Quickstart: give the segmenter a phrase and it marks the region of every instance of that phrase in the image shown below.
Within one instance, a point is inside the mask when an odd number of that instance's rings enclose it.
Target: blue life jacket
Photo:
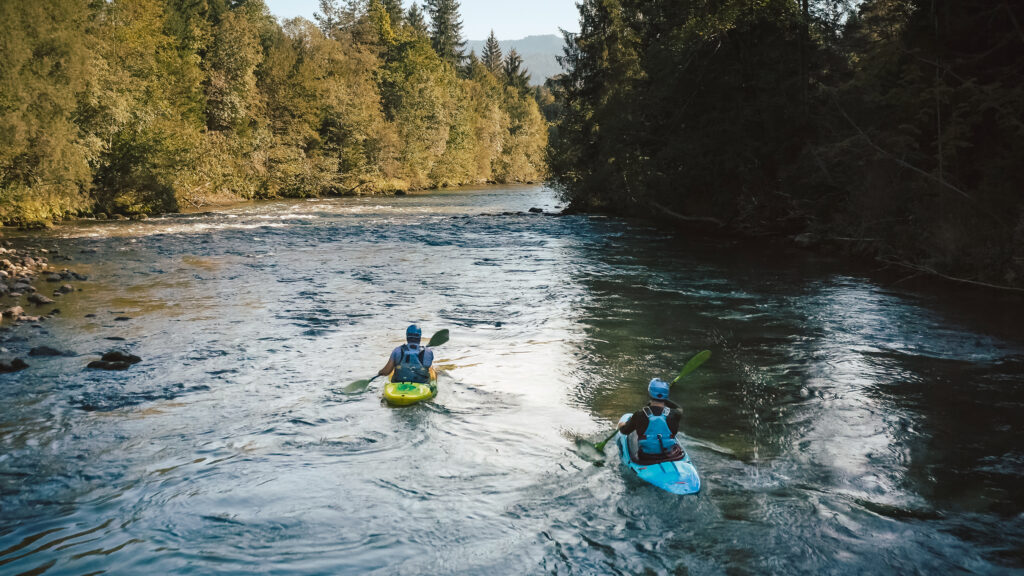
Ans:
[[[645,406],[643,410],[649,421],[646,429],[638,440],[639,450],[645,454],[652,455],[668,455],[670,450],[678,444],[670,430],[667,423],[667,417],[670,411],[668,407],[663,407],[661,415],[654,416],[649,406]]]
[[[430,378],[429,368],[423,365],[426,348],[416,344],[407,344],[401,346],[401,356],[400,361],[396,364],[392,378],[392,382],[408,382],[425,383],[429,382]]]

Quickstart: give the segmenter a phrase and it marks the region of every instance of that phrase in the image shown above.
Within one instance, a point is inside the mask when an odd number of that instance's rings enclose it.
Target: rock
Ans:
[[[98,252],[98,249],[94,248],[84,248],[80,250],[79,249],[79,253],[86,254],[93,254]]]
[[[23,265],[26,267],[34,267],[36,264],[36,260],[30,257],[25,257],[23,261]]]
[[[10,277],[10,275],[7,271],[3,270],[0,270],[0,278],[4,278],[5,279],[9,277]]]
[[[86,281],[89,279],[88,275],[81,274],[74,272],[72,272],[70,276],[76,280],[82,281]]]
[[[37,290],[32,286],[23,282],[20,282],[11,287],[12,291],[15,291],[21,293],[33,293]]]
[[[110,336],[112,337],[105,337],[106,340],[117,341],[125,341],[125,337],[114,336]]]
[[[0,261],[0,268],[2,268],[5,270],[10,270],[14,269],[14,266],[9,259],[3,259],[1,260]]]
[[[60,274],[54,273],[50,273],[46,275],[45,280],[48,282],[60,282],[64,279]]]
[[[145,220],[149,217],[146,214],[142,213],[138,214],[134,214],[129,218],[132,220]]]
[[[37,305],[42,305],[51,304],[55,301],[43,295],[38,293],[29,294],[28,301],[33,303]]]
[[[0,296],[2,296],[6,295],[10,292],[10,288],[5,284],[1,282],[0,283]]]
[[[7,309],[2,312],[3,317],[15,318],[19,317],[24,314],[24,309],[20,306],[15,306]]]
[[[98,213],[94,216],[96,220],[107,220],[109,216],[105,213]]]
[[[55,308],[51,310],[49,314],[51,316],[61,314],[61,310],[59,308]]]
[[[107,362],[125,362],[131,364],[137,363],[141,361],[140,357],[117,350],[111,350],[104,354],[101,358],[102,361]]]
[[[19,322],[26,322],[31,323],[40,321],[40,316],[34,316],[20,315],[17,320]]]
[[[132,318],[127,316],[119,316],[115,318],[114,317],[114,321],[127,321],[132,320]]]
[[[544,213],[543,209],[536,207],[532,207],[527,211],[530,213]]]
[[[95,318],[97,314],[93,313],[89,313],[84,316],[86,318]]]
[[[71,355],[59,350],[45,345],[43,346],[39,346],[32,348],[29,352],[29,356],[56,356]]]
[[[27,368],[29,365],[19,358],[15,358],[9,362],[5,361],[0,361],[0,373],[9,373],[18,371]]]
[[[125,220],[126,218],[127,217],[122,214],[114,214],[112,217],[113,220]]]
[[[68,284],[64,284],[58,289],[54,292],[58,292],[62,294],[66,294],[69,293],[74,292],[74,288],[72,285]]]

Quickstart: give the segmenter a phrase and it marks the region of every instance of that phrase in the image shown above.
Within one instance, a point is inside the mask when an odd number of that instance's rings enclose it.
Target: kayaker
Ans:
[[[648,390],[650,401],[648,405],[633,414],[629,420],[618,425],[619,430],[624,436],[636,432],[636,443],[631,436],[630,446],[637,446],[637,463],[644,464],[678,460],[684,457],[683,450],[675,438],[679,428],[682,411],[680,407],[669,400],[670,385],[661,379],[655,378],[649,382]]]
[[[426,383],[430,381],[431,375],[431,367],[433,360],[433,351],[427,347],[420,345],[422,330],[415,324],[409,326],[406,331],[407,343],[397,347],[393,350],[386,365],[379,372],[379,376],[385,376],[394,371],[392,382],[409,382]]]

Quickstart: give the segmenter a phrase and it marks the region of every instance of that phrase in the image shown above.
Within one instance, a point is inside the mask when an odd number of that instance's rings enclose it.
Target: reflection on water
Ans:
[[[74,254],[74,267],[94,278],[61,301],[62,315],[48,326],[5,333],[3,347],[18,356],[39,343],[73,351],[73,356],[31,359],[31,369],[0,377],[0,573],[482,573],[897,573],[1002,572],[1024,568],[1021,427],[1024,373],[1019,302],[998,302],[988,295],[902,292],[821,257],[677,236],[644,225],[603,218],[524,215],[526,208],[557,206],[549,190],[524,187],[389,198],[358,198],[249,204],[215,213],[63,226],[41,239],[15,239]],[[651,376],[672,377],[694,352],[712,348],[712,360],[677,384],[672,397],[684,407],[683,440],[702,476],[705,490],[697,497],[675,498],[622,474],[610,445],[604,467],[576,448],[576,435],[604,436],[621,414],[641,406]],[[375,374],[409,322],[451,330],[451,341],[437,349],[440,394],[432,403],[401,409],[382,407],[376,382],[365,395],[343,395],[346,384]],[[84,363],[119,345],[144,358],[127,372],[84,371]]]

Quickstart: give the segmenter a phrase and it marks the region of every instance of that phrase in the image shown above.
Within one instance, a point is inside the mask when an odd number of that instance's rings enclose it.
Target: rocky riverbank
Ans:
[[[15,248],[10,241],[4,241],[0,247],[0,326],[0,345],[17,337],[22,328],[30,326],[41,328],[43,323],[61,313],[59,306],[61,298],[68,294],[82,289],[81,284],[89,280],[88,276],[55,263],[71,262],[73,258],[60,252],[39,247],[27,247]],[[0,373],[15,372],[29,367],[29,363],[21,358],[7,356],[9,352],[5,347],[0,347]],[[45,345],[31,349],[28,356],[40,356],[53,355]]]

